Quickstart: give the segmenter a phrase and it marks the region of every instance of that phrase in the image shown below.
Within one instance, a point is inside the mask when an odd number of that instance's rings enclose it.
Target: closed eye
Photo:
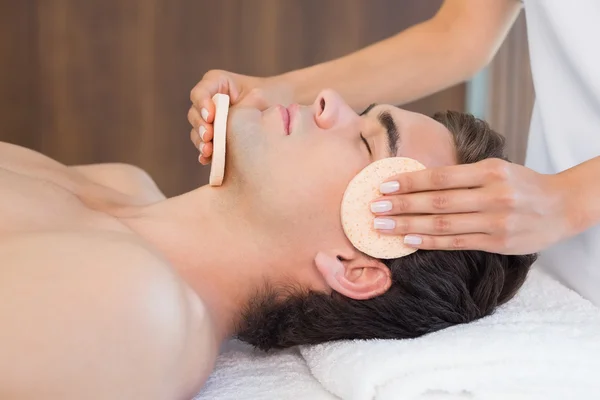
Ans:
[[[372,156],[372,152],[370,147],[367,141],[363,135],[364,134],[360,133],[360,137],[361,139],[364,143],[367,148],[368,151],[371,156]]]

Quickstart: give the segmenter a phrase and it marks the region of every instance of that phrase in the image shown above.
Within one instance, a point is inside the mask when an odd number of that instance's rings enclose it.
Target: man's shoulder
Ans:
[[[126,235],[110,234],[55,233],[14,236],[0,243],[0,259],[4,260],[0,273],[0,292],[10,297],[12,306],[0,309],[0,318],[4,326],[15,328],[5,330],[0,346],[9,363],[0,363],[0,373],[9,378],[12,371],[28,369],[31,376],[45,376],[48,387],[39,387],[39,393],[63,389],[76,380],[83,387],[94,388],[98,391],[107,390],[106,398],[137,390],[149,399],[181,397],[199,388],[205,378],[203,369],[212,367],[218,348],[216,332],[204,304],[163,258],[135,239]],[[38,362],[30,363],[23,356],[34,343],[47,349],[35,356]],[[20,331],[18,321],[36,321],[36,334],[25,335]],[[52,365],[54,359],[61,359],[61,365],[49,370],[32,366]],[[94,363],[88,370],[74,370],[73,366]],[[14,288],[27,287],[26,293]],[[28,391],[33,389],[26,386],[18,389]]]

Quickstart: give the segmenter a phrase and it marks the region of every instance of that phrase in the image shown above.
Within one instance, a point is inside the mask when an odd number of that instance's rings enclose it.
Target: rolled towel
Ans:
[[[511,301],[497,309],[495,313],[472,323],[455,326],[414,339],[402,340],[340,341],[311,346],[301,346],[300,351],[312,373],[326,389],[345,400],[452,399],[544,399],[585,399],[600,398],[600,309],[534,267],[521,290]]]

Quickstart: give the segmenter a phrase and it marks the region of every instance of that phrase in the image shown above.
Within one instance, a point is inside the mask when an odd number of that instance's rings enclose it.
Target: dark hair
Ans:
[[[490,314],[500,305],[511,299],[524,282],[530,267],[537,258],[537,254],[519,255],[506,255],[477,251],[456,250],[452,251],[419,251],[399,259],[381,260],[391,271],[392,285],[385,294],[366,300],[355,300],[334,292],[330,295],[301,288],[276,288],[266,285],[247,306],[237,333],[238,338],[264,350],[347,339],[394,339],[413,338],[458,324],[468,323]],[[444,125],[453,135],[458,163],[471,163],[492,157],[508,160],[504,152],[505,141],[503,136],[492,130],[487,123],[469,114],[451,111],[434,114],[433,118]]]

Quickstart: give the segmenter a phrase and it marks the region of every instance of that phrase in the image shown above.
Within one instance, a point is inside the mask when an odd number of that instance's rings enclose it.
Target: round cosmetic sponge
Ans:
[[[404,235],[381,234],[373,228],[373,221],[375,216],[370,210],[370,205],[373,200],[382,196],[379,190],[380,184],[395,175],[402,173],[425,169],[423,165],[414,159],[403,157],[392,157],[379,160],[372,163],[359,172],[349,183],[344,193],[341,208],[341,217],[343,229],[350,242],[359,250],[373,257],[381,259],[389,259],[402,257],[414,253],[417,249],[403,245]]]
[[[215,116],[213,122],[213,150],[209,180],[209,184],[212,186],[221,186],[223,182],[224,177],[226,153],[226,134],[227,120],[230,102],[229,95],[218,93],[213,96],[212,100],[215,105]]]

